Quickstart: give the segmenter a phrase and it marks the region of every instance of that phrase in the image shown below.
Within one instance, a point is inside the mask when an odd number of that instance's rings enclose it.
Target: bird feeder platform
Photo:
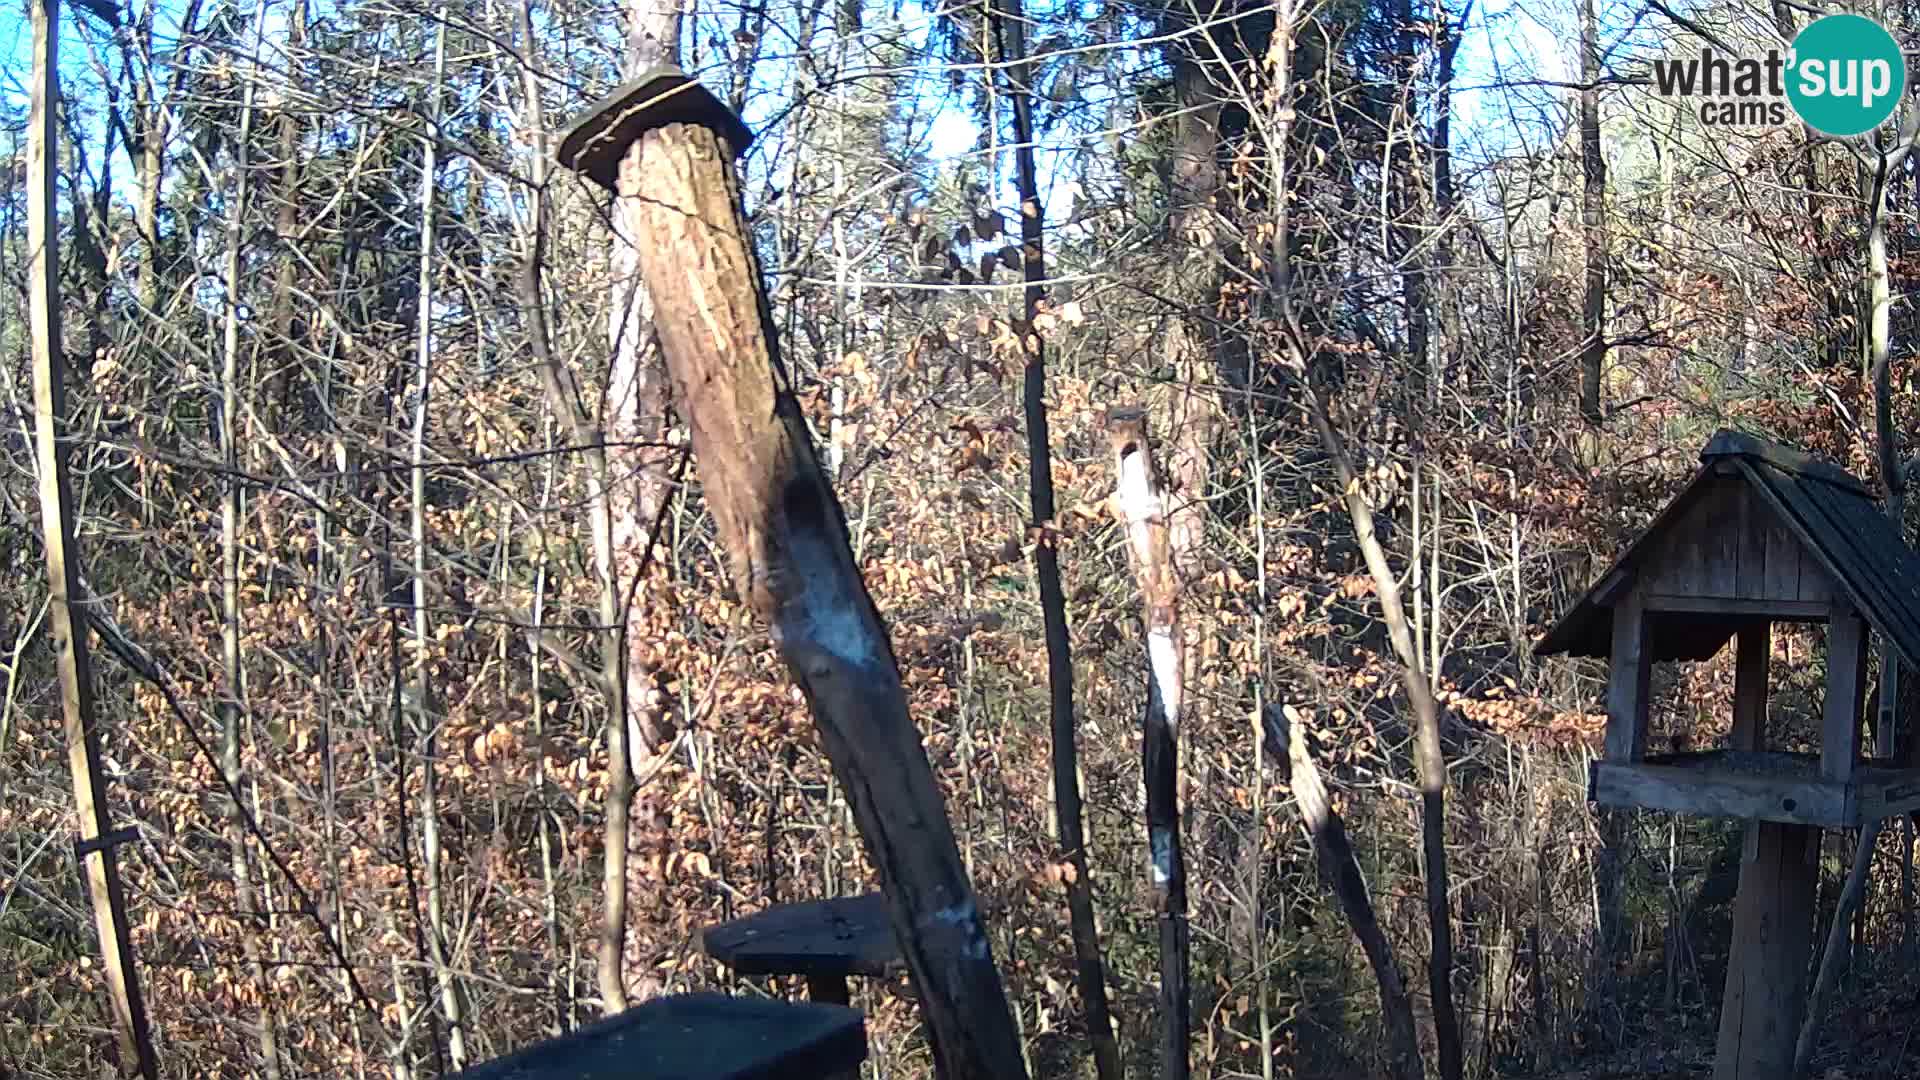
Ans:
[[[1920,809],[1920,769],[1901,768],[1883,760],[1863,759],[1855,765],[1849,782],[1823,778],[1818,754],[1777,751],[1716,750],[1690,753],[1650,755],[1638,762],[1595,761],[1590,768],[1589,799],[1597,804],[1611,807],[1655,809],[1698,816],[1717,816],[1839,829],[1857,828],[1876,820]]]
[[[845,1005],[849,999],[847,980],[851,975],[881,977],[903,968],[902,958],[882,894],[874,893],[860,896],[778,905],[756,914],[703,929],[700,939],[704,953],[741,975],[800,975],[806,979],[811,1000]]]
[[[459,1074],[458,1080],[818,1080],[855,1070],[868,1054],[864,1017],[857,1011],[829,1004],[792,1003],[705,993],[660,998],[562,1036],[539,1043]]]

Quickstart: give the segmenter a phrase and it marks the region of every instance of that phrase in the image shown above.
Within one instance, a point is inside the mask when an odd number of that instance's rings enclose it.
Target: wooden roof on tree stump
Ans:
[[[679,122],[707,126],[721,134],[736,155],[743,153],[754,139],[750,129],[706,87],[674,64],[660,64],[643,71],[588,107],[559,133],[556,160],[564,167],[582,173],[609,190],[616,190],[620,163],[630,146],[650,130]]]
[[[863,1014],[845,1007],[700,993],[660,998],[562,1036],[544,1041],[461,1073],[458,1080],[800,1080],[835,1075],[858,1067],[868,1054]]]
[[[1920,556],[1907,544],[1865,484],[1832,462],[1742,432],[1720,431],[1702,449],[1702,468],[1622,555],[1537,644],[1535,655],[1609,656],[1613,603],[1636,578],[1669,570],[1682,553],[1682,526],[1707,499],[1723,492],[1729,482],[1744,485],[1754,505],[1773,515],[1769,522],[1744,521],[1749,530],[1781,524],[1834,587],[1846,591],[1856,609],[1911,666],[1920,666]],[[1805,612],[1784,608],[1775,613],[1756,606],[1745,613],[1664,611],[1648,616],[1654,660],[1703,660],[1715,655],[1742,622],[1755,618],[1806,619]],[[1725,530],[1739,530],[1744,522],[1728,521]]]

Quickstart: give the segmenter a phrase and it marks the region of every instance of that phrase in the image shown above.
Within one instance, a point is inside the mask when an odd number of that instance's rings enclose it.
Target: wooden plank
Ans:
[[[1880,627],[1901,650],[1920,650],[1920,560],[1876,504],[1815,485],[1810,497],[1825,511],[1837,531],[1848,541],[1849,567],[1857,601],[1874,604],[1874,610],[1862,612],[1884,624]]]
[[[1708,563],[1709,531],[1717,513],[1723,480],[1715,477],[1702,487],[1684,514],[1674,521],[1663,540],[1663,554],[1649,562],[1644,578],[1646,591],[1679,596],[1700,596],[1708,594],[1705,584]]]
[[[1831,604],[1824,601],[1816,603],[1797,600],[1776,600],[1664,594],[1648,594],[1643,602],[1646,611],[1659,612],[1717,614],[1741,617],[1764,617],[1788,621],[1820,621],[1826,618]]]
[[[1798,597],[1802,602],[1811,604],[1828,603],[1841,589],[1825,565],[1804,545],[1799,545],[1797,551],[1800,567],[1798,578]]]
[[[1920,809],[1920,769],[1870,770],[1874,775],[1869,779],[1856,779],[1858,794],[1858,815],[1863,823]]]
[[[1574,655],[1600,656],[1607,639],[1594,623],[1615,605],[1610,600],[1604,603],[1595,599],[1599,589],[1613,587],[1613,571],[1625,571],[1631,575],[1662,561],[1668,525],[1685,517],[1697,494],[1713,481],[1711,469],[1703,467],[1689,481],[1686,487],[1656,515],[1652,522],[1611,565],[1598,584],[1567,610],[1535,647],[1535,654],[1543,657],[1568,652]]]
[[[1603,761],[1591,765],[1589,787],[1594,802],[1605,806],[1646,808],[1694,815],[1837,827],[1857,824],[1848,786],[1815,777],[1797,778],[1645,763],[1627,764]]]
[[[842,1006],[698,993],[659,998],[599,1022],[459,1073],[457,1080],[621,1080],[670,1077],[676,1080],[774,1080],[826,1076],[857,1068],[867,1055],[867,1037],[863,1014]]]
[[[1738,497],[1737,525],[1738,555],[1738,595],[1742,597],[1780,599],[1767,592],[1766,562],[1767,556],[1767,531],[1774,527],[1773,512],[1762,503],[1742,474],[1742,482]]]
[[[1764,562],[1765,570],[1763,595],[1776,598],[1798,600],[1800,596],[1800,559],[1802,543],[1781,517],[1779,510],[1773,507],[1770,500],[1762,499],[1773,512],[1764,538],[1765,548]]]
[[[1741,597],[1739,581],[1740,534],[1737,525],[1747,483],[1743,476],[1721,476],[1702,510],[1713,515],[1701,521],[1701,548],[1703,563],[1701,570],[1700,595],[1725,598]]]
[[[850,975],[881,976],[901,967],[901,955],[881,893],[775,906],[759,913],[701,930],[700,947],[709,956],[742,975],[801,975],[810,977],[843,978]]]
[[[1868,493],[1860,481],[1831,461],[1745,433],[1723,430],[1715,434],[1701,454],[1701,461],[1706,462],[1713,458],[1745,456],[1755,458],[1783,471],[1815,477],[1863,495]]]
[[[1722,1005],[1714,1080],[1776,1080],[1789,1075],[1806,999],[1806,972],[1812,942],[1815,871],[1807,859],[1819,836],[1818,829],[1763,821],[1758,826],[1754,857],[1743,861],[1739,888],[1734,907],[1733,946]]]
[[[1621,762],[1638,761],[1643,756],[1647,723],[1651,660],[1640,590],[1634,587],[1622,595],[1613,612],[1606,743],[1607,760]]]
[[[1729,744],[1733,750],[1758,751],[1765,748],[1767,707],[1771,646],[1771,624],[1766,622],[1755,622],[1742,627],[1737,638],[1736,671],[1732,729]]]
[[[812,975],[805,978],[810,1001],[846,1006],[850,1003],[850,991],[848,980],[844,977]]]
[[[1822,775],[1827,779],[1844,783],[1851,779],[1859,754],[1862,698],[1863,691],[1864,625],[1847,597],[1843,594],[1834,599],[1827,631],[1827,678],[1820,749]]]

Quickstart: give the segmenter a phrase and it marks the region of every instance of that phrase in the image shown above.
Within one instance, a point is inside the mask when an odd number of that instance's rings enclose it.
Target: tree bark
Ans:
[[[432,380],[435,232],[435,193],[438,177],[437,142],[425,139],[420,184],[421,232],[418,259],[418,297],[414,405],[410,450],[411,468],[409,531],[414,562],[411,575],[415,710],[422,746],[421,851],[426,890],[427,941],[440,1004],[447,1025],[449,1062],[453,1070],[464,1069],[467,1059],[465,1023],[461,990],[453,975],[448,950],[438,800],[438,771],[440,712],[434,703],[438,699],[429,675],[430,627],[426,519],[426,436]],[[446,61],[447,12],[444,5],[438,13],[429,114],[438,126]]]
[[[1603,418],[1602,374],[1607,350],[1606,339],[1607,227],[1605,206],[1606,168],[1602,152],[1597,80],[1601,77],[1595,0],[1581,0],[1581,76],[1583,85],[1578,106],[1583,170],[1582,220],[1585,257],[1585,289],[1583,307],[1584,341],[1581,358],[1581,411],[1588,424],[1599,424]]]
[[[1009,83],[1016,147],[1016,173],[1021,202],[1022,268],[1025,281],[1023,318],[1016,321],[1025,357],[1023,395],[1029,457],[1029,488],[1035,573],[1041,602],[1048,662],[1053,783],[1059,844],[1075,873],[1067,885],[1070,922],[1076,957],[1076,975],[1097,1070],[1102,1080],[1116,1080],[1125,1075],[1108,1004],[1103,960],[1095,921],[1080,792],[1071,646],[1065,600],[1059,576],[1049,428],[1045,397],[1045,347],[1036,323],[1044,298],[1043,210],[1039,197],[1032,114],[1031,64],[1026,60],[1025,17],[1020,0],[1000,0],[1005,9],[988,3],[994,43]],[[1184,1077],[1185,1047],[1180,1048],[1180,1073]]]
[[[1160,936],[1162,1035],[1159,1077],[1178,1078],[1188,1076],[1190,1035],[1189,936],[1186,878],[1176,780],[1179,770],[1176,734],[1182,718],[1184,669],[1179,607],[1180,589],[1172,555],[1167,499],[1157,477],[1145,411],[1136,408],[1110,410],[1106,429],[1114,453],[1116,485],[1112,506],[1128,536],[1131,558],[1142,595],[1147,643],[1148,700],[1142,731],[1143,778],[1146,794],[1150,877],[1157,901]]]
[[[113,840],[105,838],[114,830],[108,814],[85,614],[78,607],[85,595],[80,576],[69,468],[58,265],[54,113],[57,97],[58,20],[54,0],[37,0],[31,5],[32,69],[27,153],[29,284],[29,327],[34,378],[35,445],[43,539],[50,591],[48,626],[60,682],[62,721],[80,826],[79,837],[90,849],[80,857],[88,885],[115,1024],[121,1072],[157,1080],[157,1064],[140,987]]]
[[[1428,921],[1432,940],[1429,980],[1441,1080],[1460,1080],[1464,1061],[1451,985],[1453,958],[1445,828],[1446,764],[1440,738],[1440,711],[1420,654],[1415,647],[1399,592],[1398,580],[1375,533],[1372,506],[1344,444],[1333,425],[1323,391],[1315,385],[1308,390],[1311,420],[1334,467],[1358,545],[1371,575],[1393,650],[1400,664],[1403,687],[1414,713],[1414,762],[1422,800],[1422,850]]]
[[[633,238],[640,198],[617,195],[614,202],[611,262],[613,275],[608,327],[612,353],[601,428],[609,445],[605,451],[608,536],[595,538],[596,559],[616,605],[602,611],[613,631],[603,653],[603,677],[620,683],[620,710],[609,712],[608,751],[612,775],[606,799],[605,913],[599,975],[602,994],[612,1012],[625,1007],[629,983],[645,998],[651,985],[643,958],[628,956],[627,913],[631,893],[645,885],[630,878],[650,835],[632,828],[635,820],[651,822],[656,815],[633,781],[636,770],[643,771],[669,734],[663,696],[655,687],[651,640],[631,629],[632,606],[643,603],[641,576],[655,522],[665,510],[671,486],[671,453],[663,446],[669,412],[664,374],[653,325],[653,307]],[[655,64],[676,62],[680,50],[681,0],[629,0],[625,73],[629,78]]]
[[[608,786],[603,804],[606,817],[602,870],[602,921],[596,944],[596,980],[603,1012],[611,1016],[628,1008],[623,965],[626,936],[630,809],[635,788],[625,704],[626,682],[620,677],[625,647],[622,592],[613,559],[610,486],[611,470],[603,437],[584,407],[573,375],[552,347],[547,325],[543,281],[547,202],[544,134],[537,136],[530,177],[531,210],[522,235],[523,254],[517,281],[518,299],[538,374],[550,406],[574,446],[584,448],[588,466],[587,524],[594,550],[600,618],[609,638],[601,651],[601,667],[595,680],[607,703]],[[527,75],[530,110],[539,110],[535,76]]]
[[[1423,1080],[1425,1073],[1418,1046],[1412,1004],[1387,938],[1378,921],[1364,877],[1340,816],[1333,810],[1323,781],[1305,743],[1304,719],[1289,706],[1269,705],[1263,709],[1261,719],[1266,754],[1276,760],[1284,759],[1290,766],[1290,784],[1322,870],[1370,964],[1381,996],[1381,1012],[1388,1039],[1389,1074],[1397,1080]]]
[[[812,710],[815,726],[881,878],[895,932],[924,1009],[938,1076],[971,1080],[1025,1080],[1020,1044],[976,900],[906,697],[890,642],[852,557],[844,514],[823,472],[780,360],[777,341],[726,144],[711,128],[675,122],[645,133],[629,153],[619,181],[626,194],[646,193],[633,233],[655,301],[655,325],[735,587],[761,616]]]
[[[241,730],[246,690],[241,648],[239,517],[241,497],[237,420],[240,404],[240,297],[246,210],[249,202],[251,164],[248,153],[256,103],[258,66],[256,58],[249,66],[247,83],[243,91],[233,162],[233,179],[226,225],[226,247],[223,279],[224,307],[219,435],[225,475],[222,479],[221,520],[222,587],[222,663],[227,692],[220,706],[222,735],[221,766],[232,795],[226,811],[230,866],[240,929],[242,953],[261,1000],[258,1035],[264,1077],[277,1080],[280,1075],[275,1019],[265,973],[241,798],[247,784],[241,756]],[[257,3],[251,32],[255,48],[265,25],[266,3]]]

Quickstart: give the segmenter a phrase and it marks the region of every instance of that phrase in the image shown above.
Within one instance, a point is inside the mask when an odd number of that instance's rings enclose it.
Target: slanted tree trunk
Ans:
[[[1399,591],[1398,580],[1375,533],[1372,505],[1344,442],[1333,424],[1322,388],[1313,385],[1307,394],[1311,420],[1330,459],[1352,524],[1355,537],[1372,579],[1392,648],[1400,664],[1403,689],[1413,710],[1415,767],[1422,800],[1422,856],[1431,947],[1429,982],[1441,1080],[1460,1080],[1464,1062],[1451,984],[1453,958],[1445,828],[1446,764],[1440,738],[1440,710],[1413,638]]]
[[[1381,1014],[1387,1032],[1389,1071],[1394,1080],[1424,1080],[1425,1070],[1420,1056],[1411,1001],[1386,936],[1377,918],[1363,874],[1340,817],[1332,808],[1326,789],[1306,745],[1305,718],[1289,705],[1268,705],[1262,710],[1261,723],[1265,753],[1273,760],[1285,760],[1290,768],[1290,784],[1327,884],[1331,887],[1373,971],[1381,998]]]
[[[1029,487],[1035,572],[1041,603],[1047,652],[1054,795],[1059,843],[1075,874],[1067,884],[1070,922],[1076,957],[1076,975],[1097,1070],[1101,1080],[1118,1080],[1125,1073],[1110,1016],[1103,962],[1094,914],[1079,787],[1071,646],[1065,600],[1059,575],[1049,429],[1045,398],[1045,352],[1038,321],[1045,295],[1043,222],[1034,149],[1035,129],[1032,114],[1032,65],[1026,60],[1025,19],[1020,0],[1001,0],[1004,8],[988,5],[993,41],[1008,80],[1014,126],[1017,180],[1021,201],[1022,268],[1025,281],[1023,318],[1017,322],[1025,360],[1023,394],[1029,456]]]
[[[736,589],[768,623],[771,636],[812,710],[818,735],[849,801],[886,895],[894,929],[922,1004],[938,1075],[955,1080],[1024,1080],[1026,1073],[1017,1034],[972,887],[907,700],[886,631],[853,559],[843,509],[826,479],[784,369],[726,142],[710,127],[671,122],[640,135],[626,150],[618,181],[624,195],[647,194],[629,222],[655,302],[655,325]]]
[[[1148,699],[1142,731],[1143,778],[1146,793],[1150,875],[1157,902],[1160,937],[1162,1035],[1159,1078],[1181,1078],[1188,1075],[1190,1032],[1189,945],[1186,881],[1176,778],[1179,770],[1176,737],[1182,716],[1184,670],[1179,608],[1180,588],[1172,557],[1167,499],[1157,476],[1145,411],[1137,408],[1117,408],[1107,414],[1107,433],[1114,453],[1116,485],[1112,506],[1127,534],[1132,561],[1142,596],[1148,660]]]
[[[62,721],[84,852],[79,856],[88,885],[118,1039],[119,1067],[126,1074],[157,1080],[157,1065],[135,961],[108,811],[88,636],[69,471],[64,359],[62,345],[56,188],[54,111],[57,97],[58,24],[55,0],[36,0],[31,4],[32,64],[27,154],[30,343],[34,380],[35,449],[42,530],[50,592],[48,627],[60,683]]]

